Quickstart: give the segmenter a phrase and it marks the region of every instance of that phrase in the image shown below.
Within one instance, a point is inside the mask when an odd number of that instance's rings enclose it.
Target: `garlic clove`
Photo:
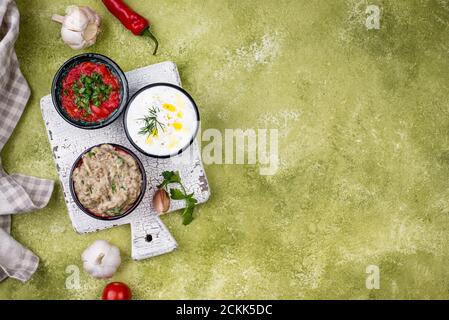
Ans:
[[[103,267],[100,271],[99,269],[92,268],[91,272],[90,272],[86,269],[94,278],[103,279],[107,278],[111,278],[114,274],[116,270],[116,268],[105,266],[107,267]]]
[[[106,266],[108,266],[117,264],[121,264],[121,261],[120,252],[118,248],[114,246],[111,246],[104,257],[103,256],[102,263]]]
[[[84,43],[74,44],[72,45],[68,44],[69,47],[75,50],[79,50],[83,49],[87,47],[85,43],[83,42]]]
[[[91,40],[85,41],[84,47],[89,47],[93,45],[94,43],[95,45],[96,39],[96,38]]]
[[[104,240],[96,240],[90,247],[83,252],[82,256],[82,260],[85,261],[97,261],[98,257],[101,253],[104,253],[109,250],[109,246],[110,246],[108,242]]]
[[[89,23],[89,20],[85,13],[77,7],[73,6],[69,6],[66,11],[67,15],[65,17],[63,25],[66,28],[73,31],[83,32],[87,27]]]
[[[92,9],[90,7],[84,6],[79,8],[81,9],[80,10],[84,12],[84,13],[88,18],[90,23],[94,24],[98,27],[99,27],[101,23],[101,19],[99,15]]]
[[[85,41],[83,36],[82,33],[62,28],[61,31],[61,36],[64,40],[65,43],[69,45],[72,49],[78,50],[83,48],[85,45]]]
[[[168,211],[170,207],[170,198],[168,194],[165,189],[160,189],[155,192],[155,193],[153,197],[153,208],[160,214],[162,214]]]
[[[92,23],[88,25],[82,34],[84,40],[89,41],[94,40],[94,43],[98,32],[98,26]]]

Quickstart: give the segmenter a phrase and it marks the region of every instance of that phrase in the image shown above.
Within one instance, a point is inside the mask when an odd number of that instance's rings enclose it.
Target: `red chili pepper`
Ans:
[[[123,25],[135,35],[147,36],[151,38],[155,43],[155,48],[153,54],[154,56],[158,49],[159,44],[157,39],[150,30],[150,25],[149,21],[134,11],[121,0],[102,0],[104,4],[107,8],[114,16],[120,20]]]

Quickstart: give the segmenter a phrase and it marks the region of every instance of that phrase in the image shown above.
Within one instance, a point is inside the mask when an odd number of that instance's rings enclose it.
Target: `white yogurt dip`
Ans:
[[[157,156],[167,156],[174,155],[188,146],[196,133],[199,126],[197,110],[191,99],[184,93],[176,88],[165,85],[157,85],[143,90],[134,97],[128,107],[125,117],[125,122],[129,137],[135,145],[145,153]]]

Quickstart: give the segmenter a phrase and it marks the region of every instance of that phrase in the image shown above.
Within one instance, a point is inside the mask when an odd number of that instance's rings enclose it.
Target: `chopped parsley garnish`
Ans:
[[[117,156],[116,160],[119,165],[122,166],[125,162],[125,161],[122,157],[117,155]]]
[[[74,102],[79,110],[83,110],[85,115],[89,115],[92,113],[91,109],[91,105],[98,107],[100,106],[102,102],[106,101],[109,97],[112,90],[112,86],[105,84],[102,77],[99,73],[94,72],[89,76],[83,73],[80,77],[72,86],[72,90],[74,94]]]
[[[119,215],[122,213],[122,209],[119,207],[115,207],[115,208],[107,210],[106,213],[107,213],[114,216]]]

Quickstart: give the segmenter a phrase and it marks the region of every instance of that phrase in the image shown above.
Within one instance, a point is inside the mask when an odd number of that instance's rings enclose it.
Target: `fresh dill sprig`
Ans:
[[[140,128],[139,134],[151,136],[157,136],[158,134],[158,128],[164,131],[164,124],[157,119],[158,111],[154,106],[148,109],[149,114],[143,118],[138,119],[144,122],[144,126]]]

